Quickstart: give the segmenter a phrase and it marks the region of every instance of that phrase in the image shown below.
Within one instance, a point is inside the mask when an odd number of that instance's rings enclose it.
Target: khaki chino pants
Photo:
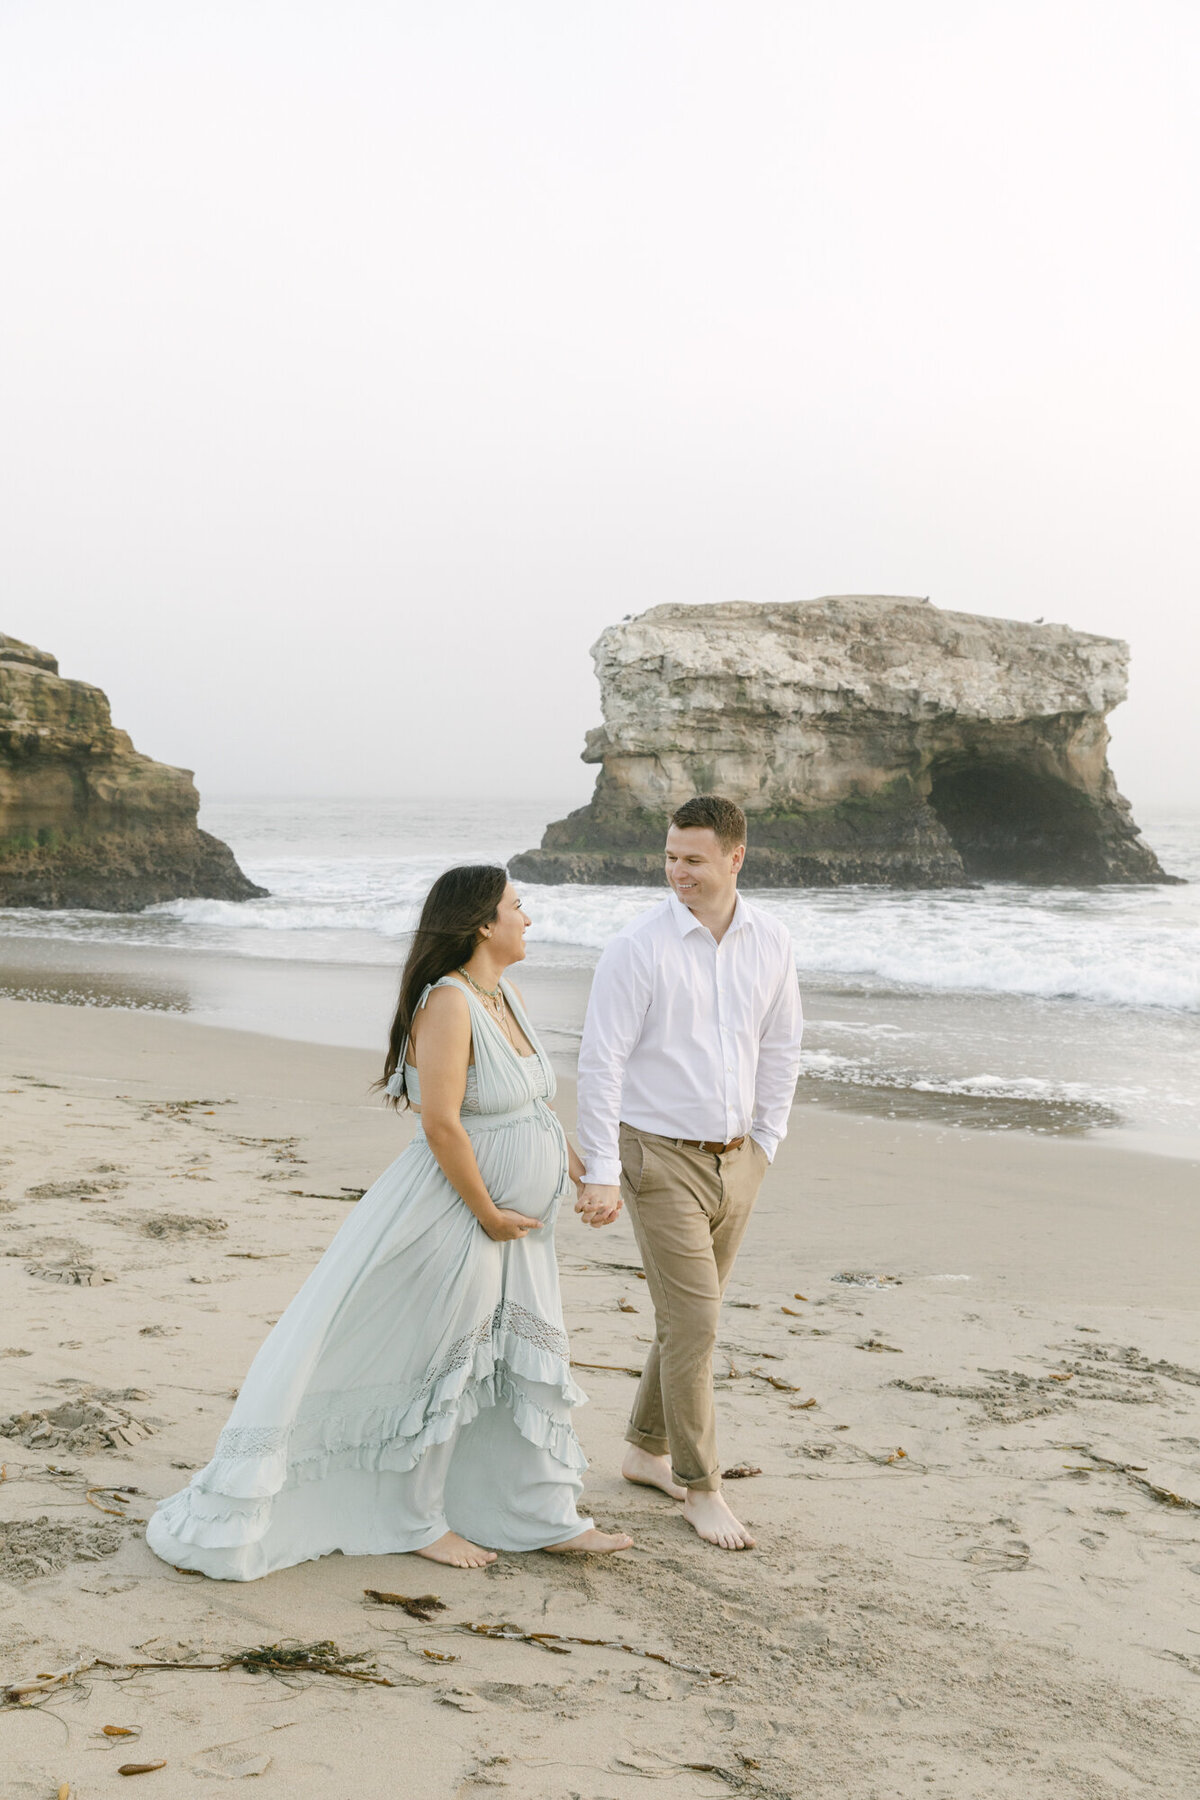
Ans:
[[[714,1490],[721,1486],[716,1440],[712,1361],[722,1297],[769,1161],[764,1150],[748,1135],[738,1149],[719,1155],[679,1146],[676,1140],[620,1125],[621,1191],[633,1223],[656,1316],[656,1339],[647,1358],[625,1438],[656,1456],[670,1453],[674,1480],[691,1489]]]

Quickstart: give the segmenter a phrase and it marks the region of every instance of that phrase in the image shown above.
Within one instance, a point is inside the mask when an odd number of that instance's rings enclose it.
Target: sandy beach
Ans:
[[[0,1002],[4,1166],[0,1167],[1,1677],[10,1686],[78,1667],[79,1673],[0,1711],[0,1792],[6,1798],[123,1793],[122,1764],[163,1761],[145,1791],[190,1794],[194,1778],[251,1778],[286,1795],[515,1793],[555,1800],[629,1800],[646,1794],[1022,1800],[1193,1793],[1200,1735],[1194,1595],[1200,1568],[1200,1330],[1195,1315],[1196,1164],[1083,1141],[959,1130],[803,1106],[768,1181],[728,1299],[717,1367],[723,1461],[760,1471],[729,1484],[760,1545],[741,1557],[702,1547],[666,1500],[625,1485],[615,1473],[632,1382],[652,1321],[629,1226],[594,1233],[565,1218],[558,1243],[573,1355],[592,1402],[577,1419],[591,1465],[585,1496],[598,1521],[634,1532],[634,1552],[596,1561],[504,1556],[485,1573],[437,1569],[415,1558],[323,1559],[248,1585],[218,1585],[158,1564],[141,1536],[151,1504],[203,1463],[252,1354],[362,1190],[402,1148],[412,1127],[370,1096],[374,1056],[114,1009]],[[328,1641],[378,1681],[202,1667],[269,1643]],[[364,1589],[441,1598],[425,1622],[366,1598]],[[603,1642],[538,1643],[469,1633],[470,1624]]]
[[[1200,1800],[1200,572],[1195,534],[1200,7],[1178,4],[488,4],[44,2],[0,9],[5,607],[0,612],[0,1800],[189,1800],[231,1782],[286,1800]],[[701,1142],[754,1130],[772,1130],[771,1043],[797,1051],[791,1117],[724,1294],[713,1372],[722,1484],[756,1541],[742,1554],[702,1541],[667,1495],[623,1480],[624,1436],[656,1320],[630,1219],[596,1231],[560,1205],[553,1226],[572,1373],[567,1379],[549,1256],[507,1262],[441,1180],[381,1182],[420,1127],[376,1092],[404,979],[469,965],[482,995],[514,971],[570,1133],[588,1000],[607,953],[616,948],[611,1057],[639,1035],[626,1109]],[[452,1522],[500,1534],[508,1445],[539,1502],[579,1460],[557,1405],[579,1382],[580,1514],[633,1542],[611,1556],[501,1552],[483,1569],[341,1552],[238,1584],[159,1561],[145,1540],[153,1512],[207,1467],[244,1392],[200,1537],[235,1539],[279,1469],[343,1475],[310,1493],[326,1545],[421,1543],[396,1531],[399,1463],[473,1412],[480,1426],[445,1466]],[[557,1162],[533,1061],[491,1086],[477,1035],[479,1132],[533,1208],[526,1140]],[[336,1253],[289,1322],[350,1321],[310,1380],[286,1330],[272,1343],[270,1392],[301,1391],[286,1434],[246,1373],[332,1244]],[[746,1220],[732,1180],[710,1214],[719,1257]],[[355,1466],[387,1496],[354,1537]],[[659,1288],[660,1305],[710,1312],[691,1275]],[[681,934],[641,919],[673,889]]]

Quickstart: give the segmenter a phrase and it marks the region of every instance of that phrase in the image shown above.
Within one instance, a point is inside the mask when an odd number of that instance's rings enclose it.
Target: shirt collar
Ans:
[[[699,919],[681,902],[673,891],[667,901],[680,936],[684,937],[692,931],[707,929]],[[748,916],[740,892],[736,896],[734,914],[725,936],[744,927],[748,922]]]
[[[667,904],[680,936],[684,937],[694,930],[703,929],[702,923],[695,916],[679,899],[673,891],[667,898]]]

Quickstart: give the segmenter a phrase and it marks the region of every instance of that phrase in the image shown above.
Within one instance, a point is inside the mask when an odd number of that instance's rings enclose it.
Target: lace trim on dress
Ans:
[[[288,1428],[265,1426],[225,1427],[220,1434],[213,1457],[255,1458],[273,1455],[283,1447],[289,1435]]]
[[[354,1389],[337,1395],[321,1394],[302,1402],[294,1424],[227,1426],[219,1435],[213,1458],[257,1458],[286,1452],[294,1432],[352,1416],[359,1419],[364,1413],[402,1408],[407,1411],[427,1399],[441,1383],[472,1362],[475,1351],[491,1338],[509,1334],[567,1365],[570,1344],[565,1331],[515,1301],[503,1300],[492,1313],[452,1343],[439,1362],[416,1388],[400,1389],[393,1385]]]
[[[514,1335],[565,1362],[569,1359],[569,1341],[566,1332],[516,1302],[503,1300],[494,1312],[492,1327],[494,1332],[510,1331]]]

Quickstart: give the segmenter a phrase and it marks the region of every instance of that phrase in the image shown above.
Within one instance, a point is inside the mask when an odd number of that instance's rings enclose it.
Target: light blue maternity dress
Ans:
[[[486,1547],[525,1552],[568,1540],[592,1525],[576,1511],[586,1464],[569,1412],[587,1399],[571,1379],[554,1246],[553,1224],[569,1183],[566,1138],[548,1102],[556,1091],[553,1071],[516,996],[504,993],[536,1054],[520,1057],[484,1006],[470,993],[473,1052],[461,1114],[486,1185],[495,1202],[546,1222],[521,1240],[494,1243],[444,1176],[420,1128],[408,1147],[368,1190],[258,1351],[212,1459],[184,1489],[160,1503],[146,1530],[150,1546],[164,1561],[220,1579],[247,1580],[324,1554],[377,1555],[419,1550],[451,1529]],[[410,1097],[419,1104],[419,1079],[411,1066],[405,1072]]]

